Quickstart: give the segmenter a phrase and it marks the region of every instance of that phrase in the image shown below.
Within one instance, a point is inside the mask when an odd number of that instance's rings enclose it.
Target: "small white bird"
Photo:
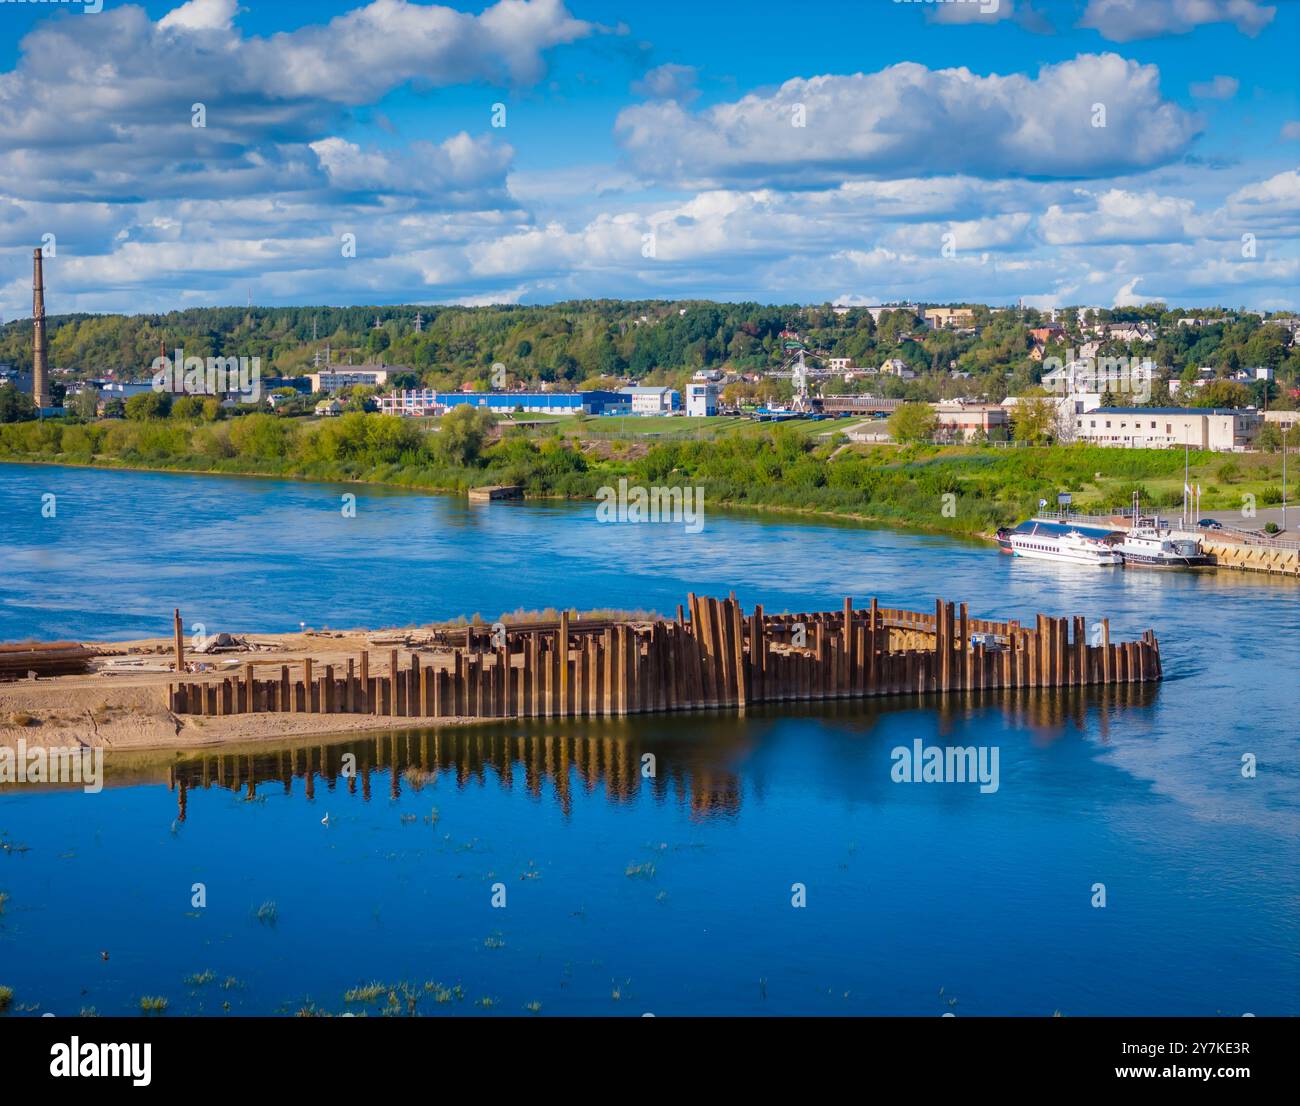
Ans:
[[[330,822],[330,817],[328,811],[322,820],[321,819],[321,824],[328,827]]]

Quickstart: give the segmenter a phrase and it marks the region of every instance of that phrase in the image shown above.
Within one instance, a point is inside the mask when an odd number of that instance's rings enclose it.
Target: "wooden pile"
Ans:
[[[95,651],[75,642],[56,642],[52,643],[25,643],[0,645],[0,681],[26,680],[32,672],[39,678],[77,674],[83,674],[89,671],[90,660],[96,655]]]
[[[747,616],[735,599],[718,600],[691,595],[675,620],[571,627],[566,612],[554,630],[520,626],[494,649],[490,638],[474,635],[468,646],[432,657],[409,656],[404,667],[395,648],[389,651],[386,674],[372,674],[368,650],[342,669],[328,664],[317,674],[310,658],[303,662],[304,678],[291,680],[289,665],[281,665],[276,678],[259,678],[254,662],[246,663],[243,676],[170,685],[170,707],[176,713],[223,715],[253,712],[357,713],[406,717],[606,717],[671,710],[744,709],[748,704],[1140,682],[1161,679],[1158,642],[1150,630],[1135,642],[1111,644],[1108,622],[1100,622],[1092,641],[1084,620],[1038,616],[1033,629],[1016,622],[971,619],[965,606],[937,600],[934,613],[880,608],[874,598],[869,608],[856,610],[847,598],[841,611],[767,617],[760,606]]]

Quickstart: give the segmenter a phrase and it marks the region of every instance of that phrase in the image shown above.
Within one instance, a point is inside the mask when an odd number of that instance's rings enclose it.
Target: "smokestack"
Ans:
[[[52,405],[48,386],[47,353],[42,258],[42,251],[38,247],[34,252],[33,300],[33,396],[36,406],[42,410]]]

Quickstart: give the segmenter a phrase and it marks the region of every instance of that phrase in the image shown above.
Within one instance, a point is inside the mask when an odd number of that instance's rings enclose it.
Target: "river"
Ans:
[[[729,716],[645,716],[621,722],[523,723],[268,748],[236,757],[107,757],[108,785],[99,795],[25,787],[0,792],[0,977],[18,1013],[136,1012],[144,995],[166,997],[169,1013],[381,1012],[392,1003],[424,1013],[667,1014],[1300,1014],[1300,749],[1297,740],[1300,584],[1240,573],[1084,569],[1011,559],[982,544],[863,526],[710,511],[699,534],[680,526],[599,524],[592,504],[491,504],[353,485],[0,465],[0,640],[164,636],[174,607],[211,632],[417,624],[454,615],[564,606],[674,611],[689,590],[763,603],[769,612],[837,608],[845,595],[928,610],[937,596],[970,603],[972,614],[1029,619],[1037,612],[1107,617],[1118,639],[1156,629],[1167,679],[1159,686],[1117,694],[991,696],[978,703],[887,702]],[[914,742],[997,748],[999,786],[893,783],[891,750]],[[337,775],[348,752],[360,774]]]

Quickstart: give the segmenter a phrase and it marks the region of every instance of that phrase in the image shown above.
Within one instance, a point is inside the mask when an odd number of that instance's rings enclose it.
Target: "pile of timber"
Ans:
[[[1037,616],[1035,625],[970,618],[966,605],[937,600],[934,613],[880,608],[876,600],[859,610],[846,598],[842,611],[766,616],[760,606],[747,616],[735,599],[718,600],[691,595],[675,621],[606,624],[597,634],[571,626],[566,612],[554,630],[520,626],[497,647],[475,634],[467,646],[432,658],[411,654],[402,665],[397,648],[389,652],[386,674],[372,673],[368,650],[342,668],[326,665],[317,673],[310,658],[303,661],[303,678],[291,680],[288,664],[271,678],[259,677],[255,662],[246,663],[243,676],[170,685],[170,707],[176,713],[220,715],[254,712],[358,713],[407,717],[604,717],[669,710],[743,709],[750,704],[1145,682],[1162,678],[1158,642],[1149,629],[1136,641],[1111,644],[1107,620],[1090,635],[1085,620]]]
[[[75,642],[56,642],[52,643],[25,643],[0,645],[0,681],[26,680],[33,672],[38,678],[87,673],[90,668],[90,661],[96,654],[94,650]]]

